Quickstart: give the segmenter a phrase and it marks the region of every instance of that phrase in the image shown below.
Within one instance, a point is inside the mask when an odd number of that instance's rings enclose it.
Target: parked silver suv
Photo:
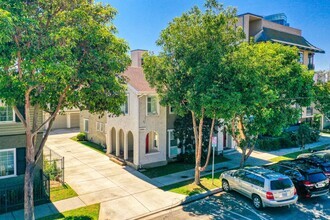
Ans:
[[[298,198],[295,188],[290,178],[284,175],[268,169],[259,167],[250,167],[242,169],[234,170],[223,172],[220,177],[220,182],[221,180],[223,190],[226,191],[234,190],[244,195],[253,200],[253,204],[256,209],[260,209],[264,207],[275,207],[284,206],[296,203]]]

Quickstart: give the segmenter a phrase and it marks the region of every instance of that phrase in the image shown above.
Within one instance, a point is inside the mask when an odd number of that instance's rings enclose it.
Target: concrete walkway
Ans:
[[[270,159],[290,153],[300,151],[299,147],[294,148],[284,149],[274,151],[266,152],[259,151],[255,150],[247,160],[246,165],[256,165],[256,166],[265,164],[269,163]],[[157,186],[160,187],[167,185],[169,185],[187,180],[194,179],[194,169],[190,169],[192,170],[188,170],[159,177],[152,179]],[[225,170],[230,169],[237,168],[239,165],[241,157],[241,154],[239,150],[234,151],[224,155],[227,158],[231,160],[221,163],[215,164],[215,171]],[[327,144],[330,146],[330,134],[322,134],[318,142],[306,145],[305,149],[310,149]],[[204,176],[210,174],[212,167],[210,164],[205,171],[200,175]]]

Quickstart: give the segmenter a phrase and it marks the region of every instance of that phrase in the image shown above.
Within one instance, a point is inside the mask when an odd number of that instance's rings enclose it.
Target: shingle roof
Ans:
[[[302,49],[308,50],[319,53],[325,53],[325,51],[321,49],[316,47],[307,41],[304,37],[297,35],[287,33],[272,29],[267,28],[263,28],[262,32],[255,38],[256,42],[269,41],[280,43],[292,46],[295,46]]]
[[[128,67],[126,71],[122,74],[129,79],[127,79],[127,83],[133,87],[136,91],[141,93],[145,92],[147,93],[156,92],[156,90],[155,89],[150,87],[149,83],[146,81],[144,73],[142,68],[140,67]]]

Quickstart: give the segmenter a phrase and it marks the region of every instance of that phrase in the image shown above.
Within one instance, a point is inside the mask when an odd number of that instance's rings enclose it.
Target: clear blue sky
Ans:
[[[118,10],[118,14],[115,20],[115,24],[118,30],[118,35],[126,40],[129,44],[131,49],[145,49],[151,51],[158,52],[159,48],[156,47],[155,42],[158,38],[160,33],[174,17],[180,16],[184,12],[185,12],[195,5],[202,6],[204,2],[203,0],[96,0],[100,2],[108,3]],[[316,70],[326,69],[330,69],[330,0],[218,0],[226,6],[235,6],[238,10],[238,14],[249,12],[263,16],[282,12],[286,14],[291,27],[301,29],[304,37],[311,43],[320,48],[326,51],[326,54],[316,54],[315,61]]]

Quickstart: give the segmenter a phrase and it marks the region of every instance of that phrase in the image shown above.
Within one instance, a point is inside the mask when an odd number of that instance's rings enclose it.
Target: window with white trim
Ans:
[[[84,132],[88,133],[89,131],[89,120],[88,119],[84,119]]]
[[[96,130],[99,132],[104,132],[104,123],[100,122],[96,122]]]
[[[4,103],[1,100],[0,103],[0,122],[14,122],[15,120],[15,114],[13,108],[8,106]]]
[[[306,116],[312,116],[313,114],[313,108],[311,106],[307,106],[309,107],[306,107]]]
[[[175,114],[175,108],[173,106],[169,106],[169,114]]]
[[[304,62],[304,53],[303,52],[299,52],[299,61],[302,65]]]
[[[147,99],[147,115],[157,115],[158,113],[158,100],[156,96],[148,96]]]
[[[177,151],[179,150],[178,147],[178,139],[176,139],[174,135],[174,131],[175,130],[172,129],[168,130],[168,137],[169,153],[169,157],[172,158],[177,156],[179,152]]]
[[[129,94],[126,94],[126,99],[125,103],[121,105],[121,112],[126,115],[130,114],[129,113]]]
[[[5,178],[11,177],[12,176],[16,176],[16,149],[8,149],[4,150],[0,150],[0,179]]]

